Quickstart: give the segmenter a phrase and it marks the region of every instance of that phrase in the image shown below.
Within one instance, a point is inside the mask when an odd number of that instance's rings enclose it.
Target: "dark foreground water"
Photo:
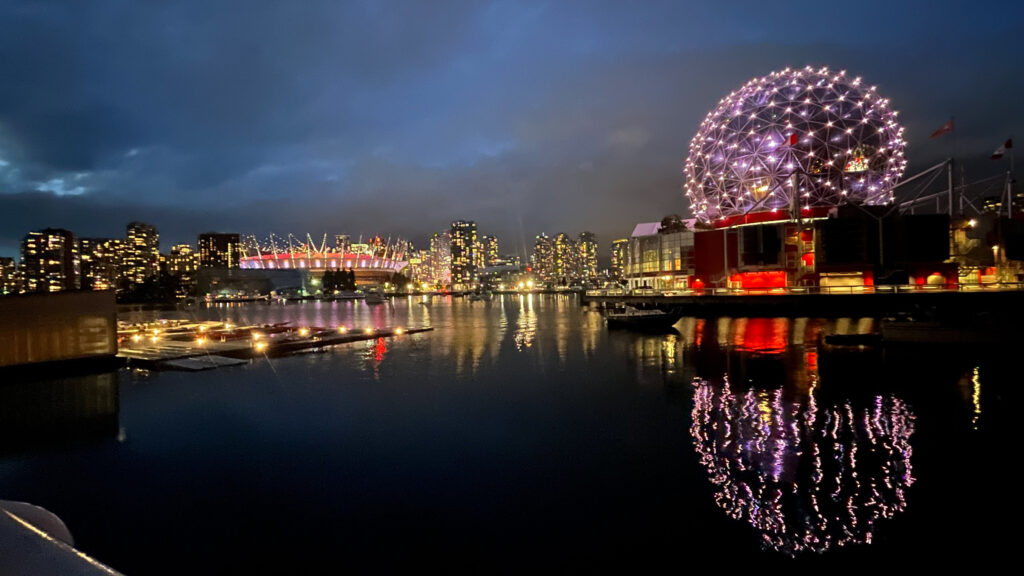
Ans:
[[[9,423],[55,403],[77,415],[113,412],[119,433],[45,447],[6,443],[0,458],[0,498],[41,504],[65,519],[80,549],[128,574],[377,572],[401,567],[430,572],[682,571],[708,565],[717,571],[747,568],[888,570],[950,560],[985,568],[1015,556],[1017,504],[1018,358],[1010,351],[959,347],[869,354],[827,354],[815,347],[819,331],[870,331],[871,319],[683,319],[668,336],[607,331],[600,314],[567,297],[533,295],[483,302],[398,300],[393,307],[349,303],[257,304],[172,313],[136,312],[130,318],[171,316],[329,326],[434,326],[433,332],[354,344],[201,373],[131,371],[47,385],[43,401],[13,382],[0,385]]]

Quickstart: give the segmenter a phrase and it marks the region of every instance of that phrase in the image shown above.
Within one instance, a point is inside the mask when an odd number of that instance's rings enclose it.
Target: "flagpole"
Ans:
[[[955,116],[951,114],[949,122],[950,130],[953,135],[951,139],[951,144],[950,161],[948,169],[947,181],[948,187],[948,215],[952,221],[953,215],[953,201],[954,189],[955,167],[956,143],[957,135],[955,129]]]

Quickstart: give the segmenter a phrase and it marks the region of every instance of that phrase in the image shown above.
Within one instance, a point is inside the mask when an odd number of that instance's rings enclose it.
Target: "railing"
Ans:
[[[997,282],[980,284],[909,285],[847,286],[796,286],[781,288],[709,288],[702,290],[671,290],[637,289],[630,290],[618,289],[609,289],[587,290],[586,295],[590,297],[659,296],[669,297],[680,296],[695,296],[714,295],[719,296],[742,295],[828,294],[881,294],[904,293],[937,292],[1017,291],[1024,290],[1024,282]]]

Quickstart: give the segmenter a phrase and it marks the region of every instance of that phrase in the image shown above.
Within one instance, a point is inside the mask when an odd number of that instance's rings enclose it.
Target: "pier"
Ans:
[[[724,316],[821,317],[873,317],[878,318],[900,314],[935,313],[947,316],[971,317],[982,314],[997,316],[1015,317],[1020,314],[1024,303],[1024,290],[1015,285],[1011,288],[966,290],[962,289],[929,289],[879,286],[869,290],[820,292],[805,288],[733,291],[722,290],[666,295],[650,290],[643,293],[617,294],[606,291],[590,291],[581,296],[581,303],[603,307],[628,306],[665,309],[682,308],[685,316],[708,318]]]
[[[334,328],[318,327],[294,327],[282,325],[266,325],[236,326],[229,323],[210,322],[204,323],[179,323],[158,322],[119,330],[119,357],[124,358],[129,366],[158,369],[199,370],[242,364],[253,358],[282,356],[294,352],[380,338],[388,338],[431,331],[432,327],[353,328],[340,326]]]

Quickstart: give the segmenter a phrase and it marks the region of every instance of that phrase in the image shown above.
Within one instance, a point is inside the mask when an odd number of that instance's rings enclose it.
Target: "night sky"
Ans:
[[[968,181],[1009,168],[986,158],[1008,137],[1021,131],[1024,88],[1024,2],[789,2],[611,2],[237,2],[25,1],[0,2],[0,255],[15,256],[24,233],[47,226],[67,227],[80,236],[121,237],[130,219],[156,224],[163,249],[207,231],[403,236],[418,243],[456,219],[475,219],[481,232],[499,235],[503,252],[521,251],[538,232],[597,232],[603,257],[612,238],[627,235],[635,223],[688,212],[681,190],[681,165],[700,119],[720,98],[752,77],[786,67],[827,66],[861,76],[892,101],[906,127],[911,174],[950,154],[953,137],[927,138],[952,115],[956,117],[955,147],[968,166]]]

